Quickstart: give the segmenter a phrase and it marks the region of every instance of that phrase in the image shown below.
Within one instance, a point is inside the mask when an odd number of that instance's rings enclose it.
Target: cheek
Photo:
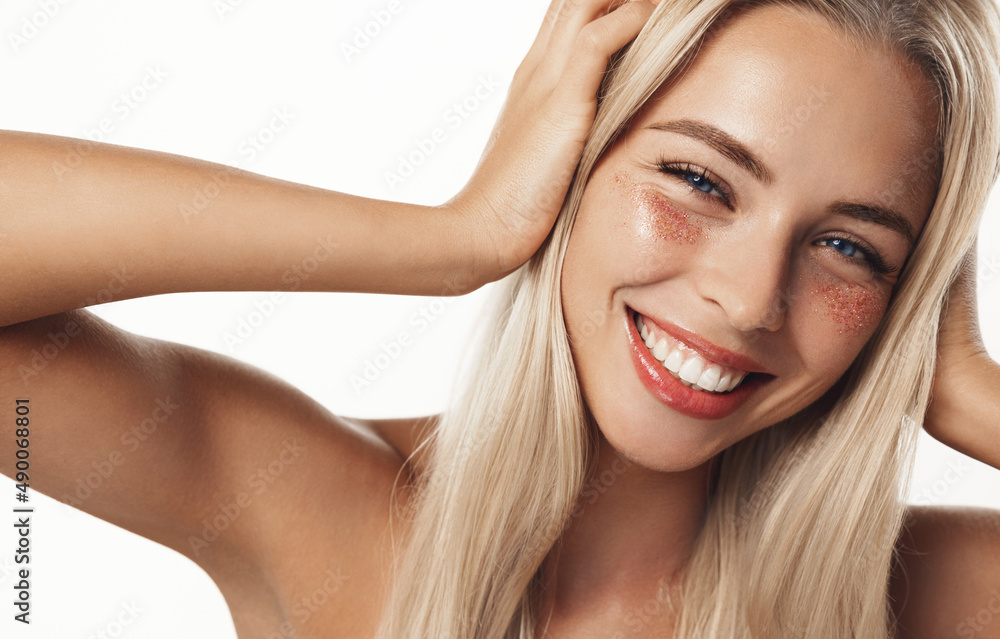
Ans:
[[[791,304],[788,325],[801,367],[796,376],[796,384],[809,389],[803,400],[811,403],[834,384],[848,369],[861,351],[881,320],[887,307],[889,293],[872,286],[849,283],[822,272],[811,272],[803,284],[801,303]]]
[[[675,206],[660,196],[651,188],[643,186],[626,173],[620,173],[611,178],[618,193],[624,196],[629,205],[624,208],[624,216],[621,222],[622,226],[636,225],[644,235],[661,240],[682,243],[692,244],[706,235],[705,230],[688,212]]]
[[[884,313],[887,303],[887,295],[854,284],[829,282],[816,287],[812,292],[814,300],[813,306],[822,318],[841,335],[869,335]]]
[[[844,336],[862,336],[866,338],[872,332],[884,313],[888,300],[888,295],[884,292],[867,288],[859,285],[831,281],[816,285],[811,291],[812,307],[824,325]]]

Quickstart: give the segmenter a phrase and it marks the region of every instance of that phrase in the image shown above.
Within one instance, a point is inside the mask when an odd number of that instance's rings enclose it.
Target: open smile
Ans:
[[[643,384],[658,400],[683,414],[700,419],[719,419],[737,410],[753,393],[774,376],[760,371],[759,365],[749,359],[712,346],[702,340],[675,327],[672,334],[644,315],[627,307],[625,316],[632,360]],[[682,340],[678,333],[683,333],[687,340]]]

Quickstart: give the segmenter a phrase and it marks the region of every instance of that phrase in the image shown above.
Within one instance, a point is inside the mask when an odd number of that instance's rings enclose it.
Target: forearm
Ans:
[[[927,416],[928,426],[942,442],[964,454],[1000,470],[1000,365],[983,352],[969,361],[960,373],[961,379],[952,384],[950,392],[938,394],[932,398]]]
[[[216,164],[168,154],[38,134],[0,131],[0,327],[100,302],[152,295],[176,292],[246,290],[359,292],[424,295],[453,295],[472,291],[470,254],[468,231],[447,208],[384,202],[278,180]],[[87,154],[72,156],[83,144]]]

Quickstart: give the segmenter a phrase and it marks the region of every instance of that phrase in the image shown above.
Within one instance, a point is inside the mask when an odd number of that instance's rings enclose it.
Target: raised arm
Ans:
[[[593,119],[598,85],[609,56],[636,35],[652,11],[650,2],[630,2],[606,16],[608,0],[555,1],[530,52],[518,70],[494,133],[469,185],[450,202],[432,207],[377,201],[283,181],[173,155],[27,133],[0,131],[0,344],[0,441],[16,439],[15,407],[29,406],[30,487],[189,555],[221,583],[239,566],[250,566],[234,590],[246,583],[294,583],[295,560],[316,567],[312,552],[286,552],[304,512],[334,547],[342,549],[345,574],[371,573],[370,559],[353,548],[372,535],[362,526],[388,514],[388,497],[402,459],[368,422],[340,418],[283,380],[229,357],[124,331],[81,308],[94,303],[181,291],[280,290],[456,295],[503,276],[529,259],[551,230]],[[262,485],[260,472],[271,467],[296,469]],[[0,472],[14,478],[18,470],[14,455],[2,455]],[[217,531],[208,524],[235,509],[239,514]]]
[[[963,270],[952,286],[938,336],[938,358],[931,401],[924,423],[925,430],[938,440],[962,453],[1000,470],[1000,378],[1000,365],[991,358],[984,345],[979,328],[976,297],[976,251],[972,250],[966,259]]]
[[[555,1],[515,77],[499,120],[472,179],[455,198],[439,206],[423,206],[375,200],[274,179],[217,164],[169,154],[38,134],[0,131],[0,229],[6,236],[0,256],[0,327],[101,302],[174,292],[251,290],[355,292],[457,296],[506,275],[528,260],[550,232],[590,129],[597,106],[597,90],[609,56],[635,36],[654,8],[649,1],[626,2],[607,16],[608,0]]]
[[[0,200],[5,236],[0,257],[0,327],[106,301],[185,291],[296,291],[364,292],[423,295],[459,295],[484,283],[470,278],[476,267],[476,230],[460,207],[423,206],[370,199],[270,178],[226,166],[175,155],[38,134],[0,130]]]

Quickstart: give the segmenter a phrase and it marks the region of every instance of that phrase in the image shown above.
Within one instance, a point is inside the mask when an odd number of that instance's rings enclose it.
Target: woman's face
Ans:
[[[609,444],[633,461],[658,470],[684,470],[702,463],[734,443],[805,408],[824,394],[845,372],[882,319],[895,284],[934,199],[936,109],[930,84],[917,68],[875,48],[858,51],[820,17],[772,5],[750,11],[715,33],[680,80],[654,95],[598,163],[589,179],[569,242],[562,273],[562,298],[568,332],[585,399]],[[654,337],[646,347],[633,318],[637,312]]]

